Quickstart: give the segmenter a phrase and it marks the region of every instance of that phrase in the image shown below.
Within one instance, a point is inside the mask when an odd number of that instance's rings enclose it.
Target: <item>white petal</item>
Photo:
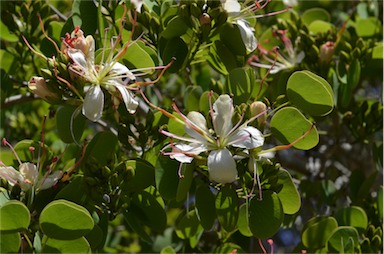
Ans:
[[[288,7],[298,6],[296,5],[298,5],[298,1],[296,0],[283,0],[283,4]]]
[[[208,157],[208,166],[209,176],[211,180],[216,182],[225,184],[226,183],[230,183],[236,180],[237,174],[236,163],[228,149],[223,149],[221,150],[217,150],[211,151]]]
[[[119,84],[119,85],[116,84],[115,86],[120,92],[122,96],[124,102],[126,106],[128,112],[132,114],[135,113],[139,103],[133,97],[131,93],[127,88],[122,85]]]
[[[306,52],[302,51],[297,55],[296,59],[296,63],[298,64],[302,62],[302,61],[305,57],[305,53]]]
[[[88,35],[85,39],[86,43],[88,47],[88,52],[86,52],[88,62],[92,64],[92,65],[94,64],[95,48],[95,42],[94,38],[90,35]]]
[[[32,163],[28,163],[22,163],[19,167],[19,171],[24,178],[24,181],[29,183],[34,184],[38,177],[38,171],[36,167],[37,166]]]
[[[80,66],[85,69],[88,69],[88,65],[87,60],[84,54],[81,50],[77,49],[68,48],[68,54],[71,59],[72,59],[75,64]]]
[[[247,21],[243,20],[237,20],[237,24],[239,28],[243,42],[247,50],[250,52],[254,51],[257,47],[257,40],[254,34],[254,30]]]
[[[185,163],[191,163],[195,155],[199,155],[202,152],[208,151],[207,150],[206,146],[192,143],[193,144],[185,144],[179,143],[175,145],[175,149],[170,157],[175,159],[180,162]]]
[[[63,175],[62,171],[55,171],[55,172],[45,178],[41,179],[41,181],[39,181],[38,188],[40,190],[42,190],[50,188],[56,184],[59,179],[61,179],[62,175]]]
[[[262,146],[264,143],[264,139],[263,135],[259,130],[254,127],[250,126],[246,127],[240,128],[238,130],[234,132],[231,136],[228,141],[228,145],[231,145],[235,147],[246,148],[250,149]]]
[[[104,106],[104,94],[100,87],[101,86],[95,85],[88,90],[84,99],[84,103],[82,109],[82,113],[89,119],[94,122],[100,119],[102,115]]]
[[[232,99],[228,96],[230,95],[224,94],[226,95],[220,95],[213,105],[214,114],[213,115],[213,123],[216,134],[220,137],[226,137],[233,126],[232,123],[232,118],[234,110],[233,104],[232,103]]]
[[[192,111],[188,113],[187,117],[193,125],[196,125],[194,127],[199,129],[200,132],[205,133],[205,135],[210,137],[210,135],[207,127],[207,123],[205,118],[201,113],[194,111]],[[202,142],[206,142],[206,138],[193,128],[189,125],[187,125],[189,124],[185,125],[185,130],[188,135]]]
[[[237,0],[225,0],[223,1],[222,2],[222,6],[225,11],[231,16],[235,16],[239,15],[241,7]]]
[[[6,179],[11,186],[15,185],[16,184],[19,182],[23,182],[24,180],[24,178],[19,171],[18,171],[12,167],[0,167],[0,178],[2,178]]]

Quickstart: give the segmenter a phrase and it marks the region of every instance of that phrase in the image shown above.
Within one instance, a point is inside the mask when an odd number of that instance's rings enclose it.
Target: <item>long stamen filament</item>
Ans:
[[[9,147],[14,154],[19,163],[20,166],[22,163],[19,157],[14,149],[10,143],[4,138],[2,140],[3,145],[5,145]]]

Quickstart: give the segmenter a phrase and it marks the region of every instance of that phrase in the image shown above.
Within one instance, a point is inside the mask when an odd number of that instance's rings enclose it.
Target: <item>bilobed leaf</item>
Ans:
[[[301,150],[308,150],[316,146],[319,142],[319,138],[317,130],[315,126],[307,119],[306,119],[304,115],[295,108],[291,107],[287,107],[278,111],[272,118],[270,125],[273,136],[283,143],[285,144],[289,144],[295,141],[301,137],[311,129],[311,131],[302,139],[296,143],[292,146]]]
[[[179,181],[178,172],[179,162],[176,161],[164,156],[160,156],[156,162],[155,173],[156,186],[160,194],[164,199],[171,200],[176,198],[177,190]]]
[[[51,238],[62,240],[74,240],[79,238],[85,235],[92,230],[94,226],[94,222],[91,216],[87,210],[83,207],[72,202],[65,200],[55,200],[48,204],[43,210],[40,215],[39,221],[41,229],[45,235]]]
[[[366,229],[368,225],[368,219],[367,215],[364,210],[360,207],[356,206],[350,206],[352,207],[348,207],[342,208],[337,211],[335,216],[340,226],[349,226],[354,227],[360,232],[364,232]]]
[[[10,200],[0,207],[0,230],[1,234],[4,233],[11,233],[21,231],[28,228],[30,223],[30,213],[28,209],[22,202],[15,200]]]
[[[216,218],[215,202],[215,198],[212,192],[207,185],[204,184],[199,186],[196,191],[195,198],[195,208],[197,212],[200,222],[204,229],[209,230],[211,229]]]
[[[291,176],[288,172],[288,171],[284,169],[280,169],[277,174],[278,178],[277,184],[282,186],[282,188],[277,194],[280,200],[285,214],[294,214],[298,212],[301,206],[301,201],[299,193],[297,189],[292,180]]]
[[[327,247],[329,252],[336,253],[336,252],[343,253],[355,253],[355,251],[354,246],[358,244],[359,240],[359,236],[357,230],[353,227],[346,226],[342,226],[337,228],[332,232],[327,241]],[[349,243],[352,242],[353,244]]]
[[[298,71],[293,73],[288,80],[287,87],[287,95],[290,101],[301,110],[304,112],[314,116],[323,116],[329,114],[332,110],[334,106],[334,101],[332,89],[328,82],[321,77],[316,75],[309,71]]]
[[[226,185],[218,192],[215,200],[215,204],[217,217],[221,225],[226,231],[231,232],[236,228],[238,220],[239,212],[239,202],[237,194],[234,188],[230,185]]]
[[[258,238],[268,238],[273,236],[279,229],[284,217],[284,212],[280,201],[276,193],[268,190],[269,191],[263,191],[263,197],[261,201],[256,197],[252,198],[249,205],[249,227],[254,236]]]
[[[68,143],[72,143],[76,141],[79,141],[83,133],[85,127],[86,119],[80,112],[76,110],[78,108],[71,106],[63,106],[59,107],[56,113],[56,125],[59,137],[63,142]]]
[[[330,235],[338,226],[337,221],[332,217],[322,216],[320,217],[315,217],[309,220],[304,226],[301,237],[303,243],[305,247],[312,249],[317,249],[325,246],[326,242]]]
[[[301,17],[305,25],[309,26],[313,21],[320,20],[327,22],[331,21],[331,19],[330,15],[325,9],[319,8],[313,8],[306,10],[302,15]]]
[[[20,233],[9,233],[1,232],[0,235],[0,249],[1,253],[19,253],[19,251],[21,244],[21,238],[19,234]]]
[[[83,237],[71,240],[61,240],[50,238],[49,238],[45,236],[43,238],[43,242],[45,243],[43,249],[43,253],[91,253],[91,248],[87,240]]]

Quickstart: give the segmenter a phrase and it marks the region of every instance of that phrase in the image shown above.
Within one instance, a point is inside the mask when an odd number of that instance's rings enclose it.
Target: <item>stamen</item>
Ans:
[[[288,7],[284,9],[279,11],[268,13],[265,14],[252,16],[252,18],[256,18],[257,19],[259,18],[272,16],[280,14],[290,10],[291,8],[292,10],[292,7]]]
[[[20,166],[22,163],[16,152],[10,143],[4,138],[3,137],[2,142],[4,146],[8,146],[14,154],[19,163]]]
[[[157,83],[163,75],[166,70],[173,64],[176,59],[176,58],[173,57],[169,63],[165,66],[164,67],[164,68],[160,73],[158,77],[158,78],[153,81],[139,82],[134,83],[138,86],[144,86]]]
[[[267,241],[270,246],[271,246],[271,250],[270,253],[273,254],[274,251],[273,246],[273,240],[272,239],[268,239]]]
[[[178,170],[178,175],[181,180],[182,178],[183,180],[184,176],[182,173],[182,169],[183,163],[180,163]]]
[[[22,37],[28,48],[35,54],[41,57],[45,60],[47,60],[47,57],[40,53],[35,50],[29,43],[26,38],[22,35]]]
[[[54,46],[58,54],[60,51],[55,41],[49,37],[45,31],[43,22],[42,21],[41,17],[42,16],[38,15],[39,20],[42,31],[44,35]]]
[[[267,254],[267,252],[263,245],[262,241],[260,240],[262,239],[258,239],[259,245],[261,248],[264,254]]]
[[[267,77],[270,73],[273,68],[275,67],[277,60],[278,55],[276,54],[274,61],[263,78],[260,83],[259,90],[257,95],[257,99],[259,97],[262,90],[263,84]],[[274,49],[272,50],[277,51],[278,49],[278,47],[274,47]]]

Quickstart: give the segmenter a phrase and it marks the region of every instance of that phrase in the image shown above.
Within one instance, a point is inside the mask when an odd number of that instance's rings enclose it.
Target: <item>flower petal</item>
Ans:
[[[264,143],[264,137],[262,133],[257,129],[256,128],[251,126],[247,126],[242,128],[241,127],[232,134],[228,141],[228,145],[231,145],[235,147],[245,148],[250,149],[262,146]]]
[[[229,95],[225,94],[226,95],[220,95],[213,105],[214,114],[213,115],[213,123],[216,134],[220,137],[226,137],[229,133],[233,126],[232,123],[232,118],[234,110],[233,103],[232,105],[232,100]]]
[[[184,128],[186,133],[191,137],[196,139],[206,144],[207,140],[202,134],[199,133],[204,133],[207,137],[211,137],[211,135],[210,135],[207,127],[207,123],[205,118],[201,113],[194,111],[192,111],[187,114],[188,121],[189,120],[191,124],[187,123]],[[198,131],[190,126],[192,124],[194,128],[199,128],[199,131]]]
[[[132,114],[135,113],[139,103],[138,102],[138,101],[134,99],[131,93],[125,86],[118,84],[115,85],[115,86],[120,92],[122,96],[124,102],[126,106],[128,112]]]
[[[225,149],[217,150],[211,151],[208,157],[208,166],[209,178],[213,181],[220,183],[230,183],[236,180],[237,174],[236,163],[229,150]]]
[[[95,85],[88,90],[84,99],[84,103],[82,109],[82,113],[89,119],[94,122],[100,119],[102,115],[104,106],[104,94],[100,87],[101,86]]]
[[[0,178],[6,179],[11,186],[13,186],[19,182],[23,182],[24,178],[19,171],[18,171],[12,167],[0,167]]]
[[[48,189],[55,185],[56,184],[58,180],[60,180],[63,174],[63,172],[61,171],[55,171],[55,172],[40,180],[38,185],[38,189],[41,190]]]
[[[222,0],[222,6],[225,11],[231,16],[236,16],[240,14],[241,5],[239,4],[237,0]]]
[[[254,51],[257,47],[257,40],[254,34],[254,30],[247,21],[243,20],[237,20],[237,24],[239,28],[243,42],[247,50],[250,52]]]
[[[88,69],[88,65],[87,60],[84,53],[80,50],[79,49],[75,49],[69,48],[68,51],[68,55],[76,65],[78,65],[85,69]]]
[[[26,162],[28,163],[22,163],[19,167],[19,171],[23,177],[24,178],[24,182],[28,182],[32,184],[36,183],[35,182],[38,178],[38,171],[36,165],[35,165],[32,163]]]
[[[207,150],[206,146],[198,144],[184,144],[180,143],[175,145],[176,151],[173,151],[170,157],[177,160],[178,161],[184,163],[191,163],[195,155],[199,155],[202,152],[208,151]]]

